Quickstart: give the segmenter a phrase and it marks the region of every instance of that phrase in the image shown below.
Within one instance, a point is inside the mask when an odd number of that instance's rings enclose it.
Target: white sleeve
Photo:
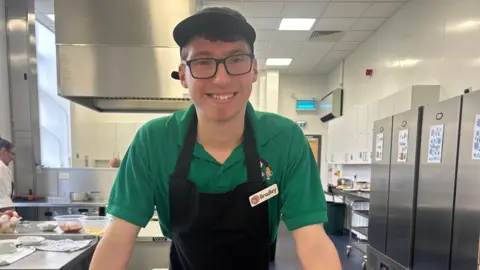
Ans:
[[[4,166],[0,166],[0,198],[6,198],[6,197],[10,198],[11,194],[11,192],[12,182],[10,173],[8,167]]]

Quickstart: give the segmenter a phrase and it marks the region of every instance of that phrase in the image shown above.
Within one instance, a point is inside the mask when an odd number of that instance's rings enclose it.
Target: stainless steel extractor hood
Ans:
[[[191,104],[187,90],[182,87],[178,81],[171,79],[171,72],[178,69],[180,61],[179,49],[172,37],[173,29],[177,23],[195,12],[198,0],[63,0],[54,2],[57,51],[58,95],[99,112],[170,112],[184,109]]]

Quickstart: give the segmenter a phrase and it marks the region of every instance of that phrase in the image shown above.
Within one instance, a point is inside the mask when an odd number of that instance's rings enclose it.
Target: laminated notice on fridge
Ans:
[[[474,128],[473,145],[472,159],[476,160],[480,160],[480,114],[477,114],[475,120]]]
[[[444,126],[442,123],[441,125],[431,126],[430,128],[429,141],[428,154],[428,158],[427,163],[441,163],[442,158],[443,146]]]
[[[408,129],[404,129],[399,131],[398,140],[398,150],[397,161],[400,162],[405,162],[407,161],[408,149]]]
[[[375,160],[377,161],[381,161],[383,158],[383,133],[379,133],[376,135],[376,139],[375,156]]]

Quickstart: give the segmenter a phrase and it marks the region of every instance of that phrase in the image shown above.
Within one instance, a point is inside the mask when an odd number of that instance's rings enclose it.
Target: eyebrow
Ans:
[[[213,55],[211,52],[205,51],[201,51],[199,52],[194,54],[190,57],[193,59],[201,57],[213,57]],[[233,49],[227,53],[227,57],[232,55],[244,53],[248,53],[249,52],[242,49]]]

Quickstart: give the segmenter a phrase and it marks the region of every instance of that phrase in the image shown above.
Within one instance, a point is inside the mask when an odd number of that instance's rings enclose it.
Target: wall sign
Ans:
[[[477,114],[475,120],[474,128],[473,143],[472,159],[476,160],[480,160],[480,114]]]
[[[442,123],[441,125],[430,126],[430,130],[429,139],[428,156],[427,163],[441,163],[442,159],[443,148],[444,126]]]
[[[405,162],[407,161],[408,149],[408,129],[404,129],[399,131],[398,140],[398,148],[397,161],[400,162]]]
[[[301,128],[305,128],[307,123],[306,121],[298,120],[296,122],[299,127]]]
[[[381,161],[383,158],[383,133],[379,133],[376,135],[376,139],[375,156],[375,160],[377,161]]]

